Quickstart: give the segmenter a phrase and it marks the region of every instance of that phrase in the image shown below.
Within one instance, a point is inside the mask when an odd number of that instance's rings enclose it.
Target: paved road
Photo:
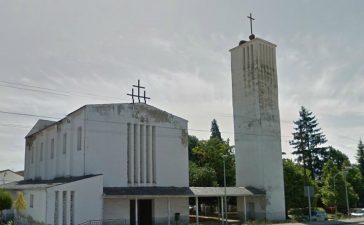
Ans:
[[[338,220],[334,220],[321,222],[316,222],[298,223],[284,223],[274,224],[277,225],[337,225],[354,224],[364,224],[364,217],[354,217],[356,218],[351,218]]]

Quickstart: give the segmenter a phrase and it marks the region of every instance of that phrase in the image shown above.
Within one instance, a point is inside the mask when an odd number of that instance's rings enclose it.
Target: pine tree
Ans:
[[[211,123],[211,130],[210,128],[211,134],[210,139],[215,138],[220,139],[218,140],[222,141],[221,132],[220,134],[219,127],[216,120],[214,118]]]
[[[356,157],[358,164],[358,166],[362,175],[364,176],[364,146],[362,140],[360,139],[359,141]]]
[[[325,135],[321,131],[318,125],[317,119],[313,115],[313,113],[309,111],[302,106],[299,114],[300,118],[296,121],[294,121],[295,127],[294,126],[293,139],[289,142],[292,146],[296,150],[291,153],[298,156],[297,157],[296,161],[302,164],[304,168],[309,170],[313,179],[319,176],[322,171],[315,169],[320,168],[319,164],[322,164],[322,154],[325,154],[325,147],[319,147],[327,141]],[[306,171],[304,176],[307,176]]]

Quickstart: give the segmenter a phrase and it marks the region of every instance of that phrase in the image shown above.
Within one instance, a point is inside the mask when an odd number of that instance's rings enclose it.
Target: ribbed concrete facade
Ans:
[[[282,160],[280,122],[278,103],[278,93],[275,44],[256,38],[230,50],[231,54],[232,86],[235,139],[236,157],[236,180],[237,186],[252,186],[266,190],[266,213],[267,219],[274,220],[285,220],[285,214],[284,190]]]

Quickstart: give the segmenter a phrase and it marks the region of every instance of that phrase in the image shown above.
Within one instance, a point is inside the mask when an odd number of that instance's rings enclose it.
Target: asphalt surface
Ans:
[[[274,225],[337,225],[354,224],[364,224],[364,217],[354,217],[352,218],[342,219],[338,220],[334,220],[318,222],[309,222],[291,223],[278,223]]]

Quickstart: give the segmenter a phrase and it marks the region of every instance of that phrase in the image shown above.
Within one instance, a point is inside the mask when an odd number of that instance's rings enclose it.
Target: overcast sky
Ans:
[[[282,132],[282,149],[288,153],[293,152],[287,141],[291,139],[292,121],[297,119],[300,106],[304,106],[315,114],[323,131],[327,135],[328,143],[346,153],[353,163],[359,138],[364,137],[364,80],[364,25],[364,1],[308,1],[256,1],[172,0],[116,1],[82,0],[78,1],[14,0],[0,0],[0,169],[23,170],[25,135],[40,117],[7,114],[3,112],[11,112],[60,118],[85,104],[131,102],[126,94],[139,79],[147,88],[147,94],[152,98],[148,103],[189,120],[189,134],[208,139],[211,120],[216,117],[224,138],[230,138],[232,145],[234,140],[233,129],[230,60],[229,50],[237,45],[240,40],[247,39],[250,31],[247,15],[251,12],[256,19],[253,28],[256,36],[277,44],[277,55],[280,111]]]

